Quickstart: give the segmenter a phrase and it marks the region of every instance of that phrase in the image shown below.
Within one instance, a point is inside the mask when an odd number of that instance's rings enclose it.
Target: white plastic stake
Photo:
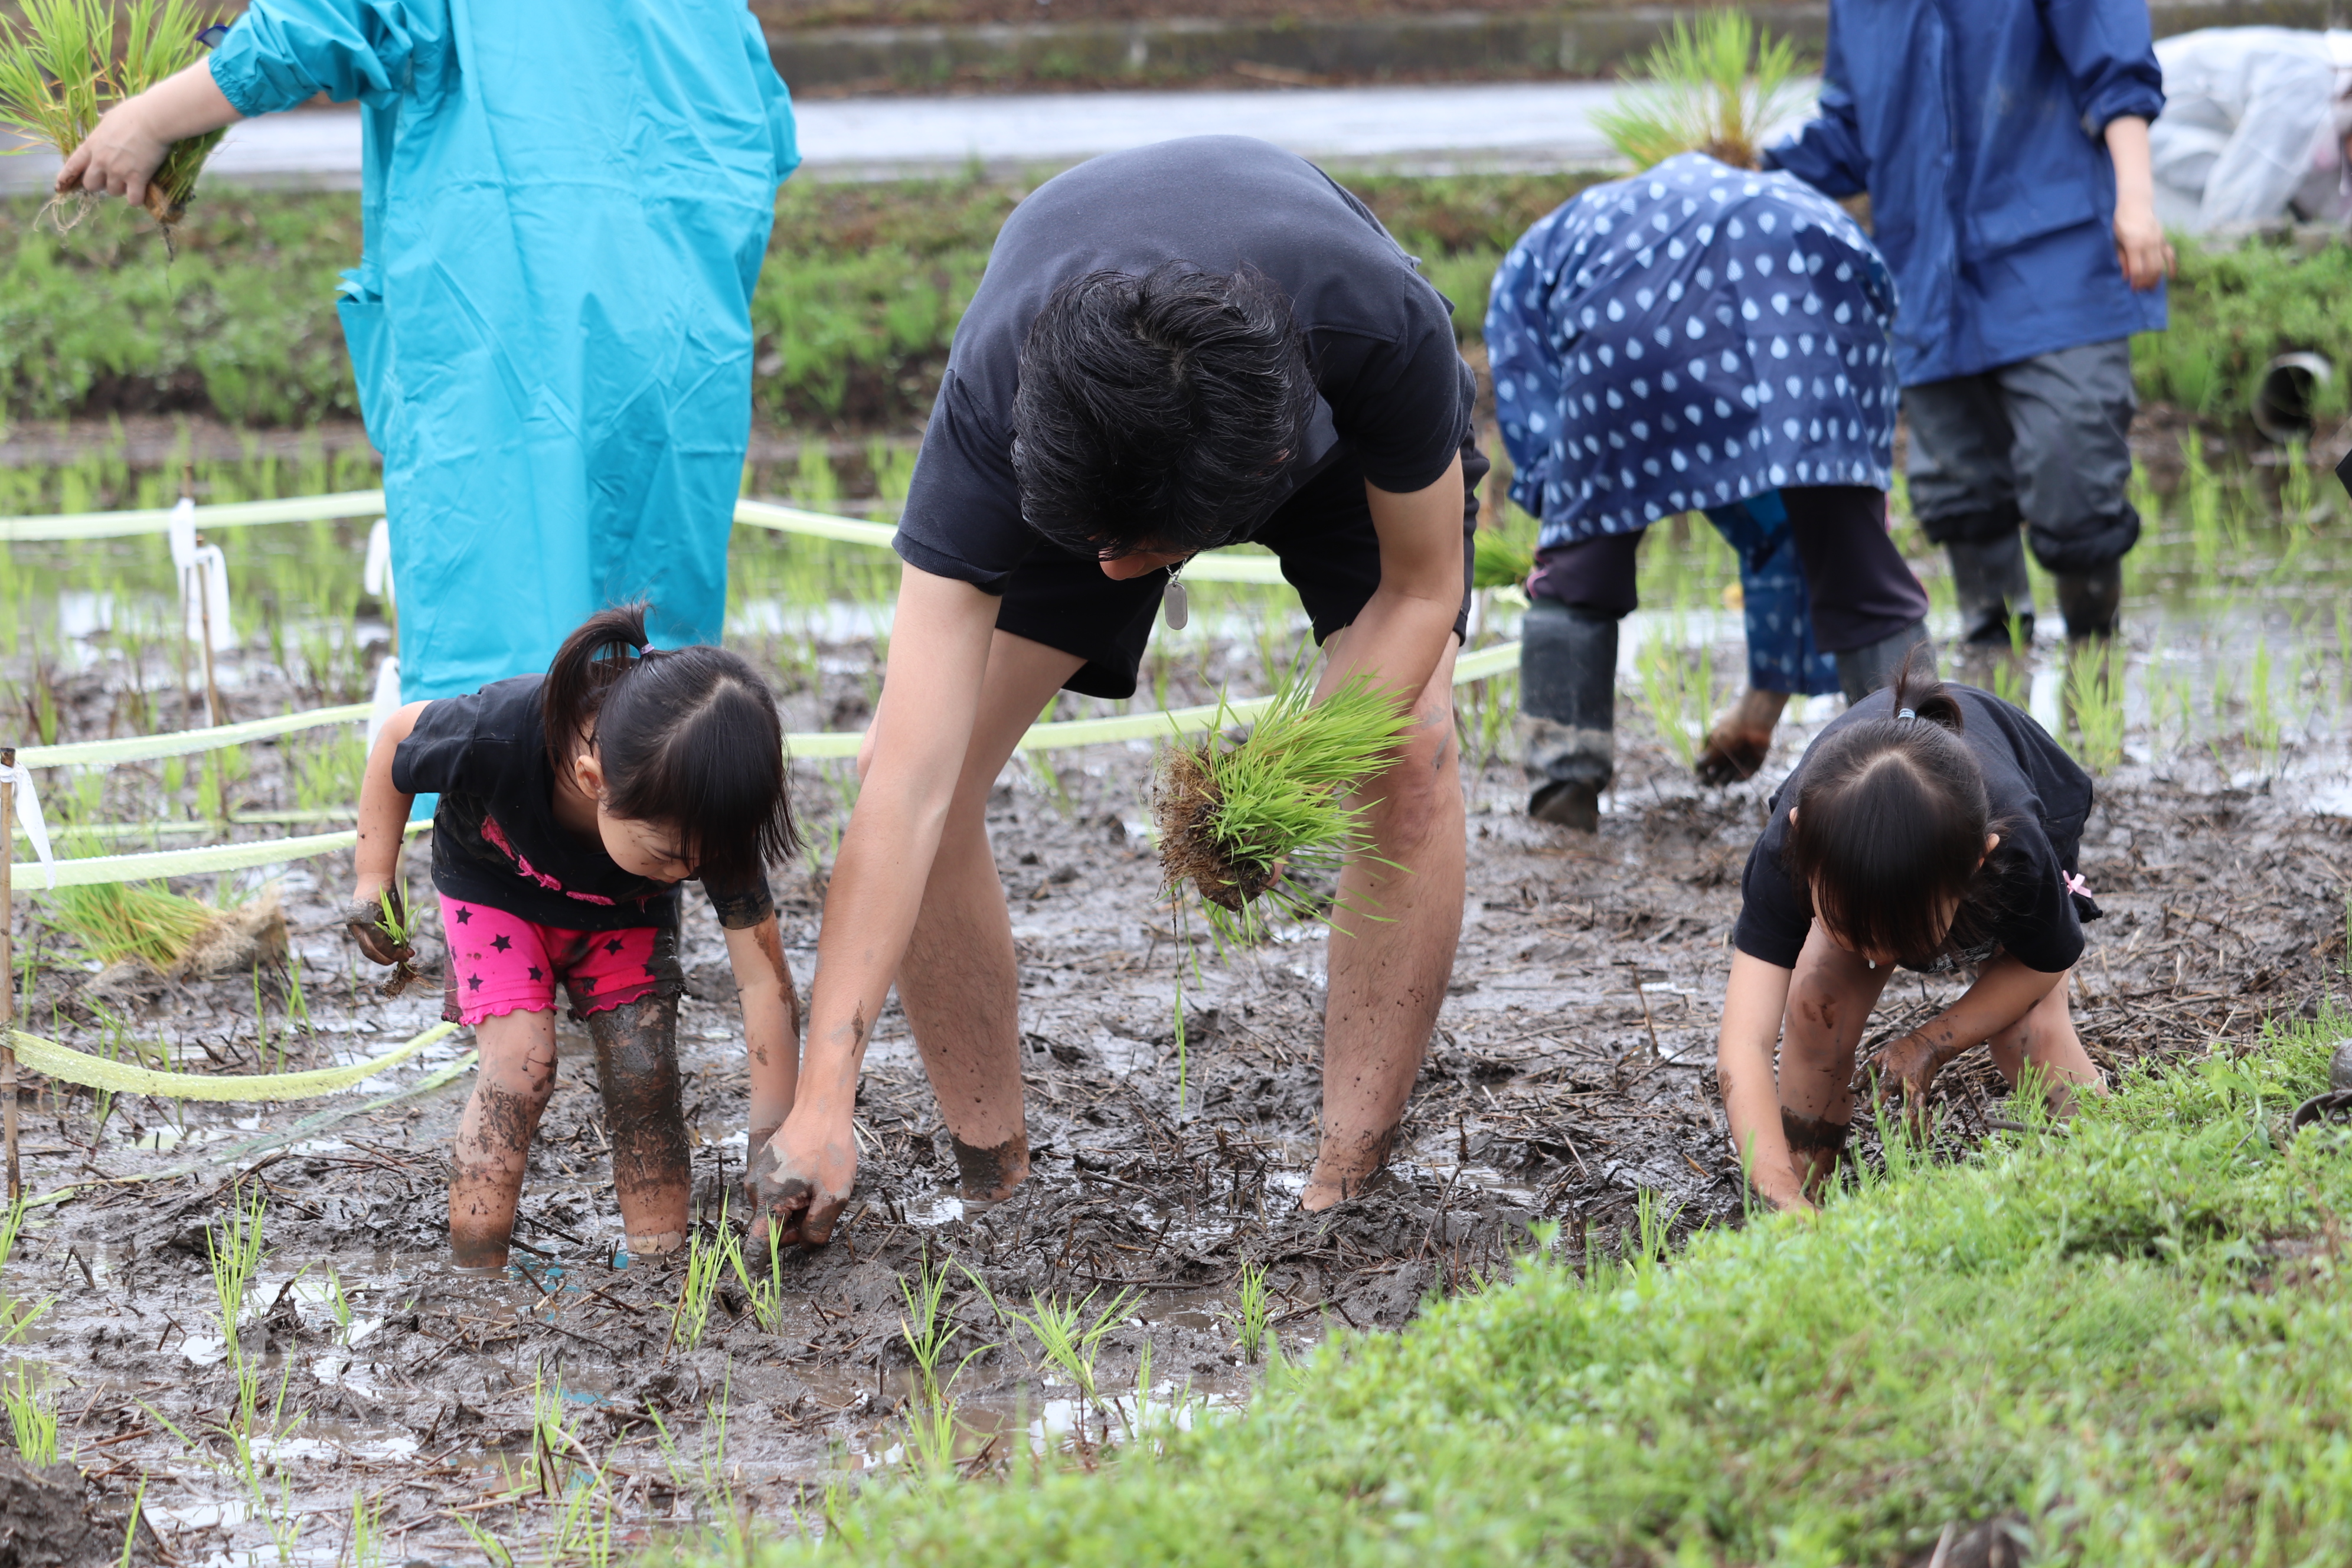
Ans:
[[[44,869],[47,886],[52,889],[56,886],[54,853],[31,770],[22,765],[11,764],[0,767],[0,778],[4,778],[13,786],[15,816],[32,846]]]
[[[367,750],[372,752],[376,740],[385,725],[403,705],[399,661],[396,656],[388,655],[379,663],[366,730]]]
[[[391,544],[387,520],[379,518],[373,525],[367,541],[363,571],[363,588],[371,596],[388,597],[392,592]]]

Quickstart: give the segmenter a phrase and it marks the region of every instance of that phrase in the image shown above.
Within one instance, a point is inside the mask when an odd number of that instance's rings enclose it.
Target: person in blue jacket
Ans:
[[[1793,177],[1735,168],[1702,153],[1684,153],[1629,179],[1588,188],[1539,221],[1509,251],[1494,279],[1486,326],[1500,431],[1516,467],[1511,497],[1542,526],[1522,638],[1521,701],[1531,816],[1590,831],[1613,772],[1613,703],[1619,620],[1636,606],[1635,551],[1644,530],[1665,516],[1703,511],[1739,554],[1747,602],[1751,692],[1711,737],[1698,769],[1706,782],[1727,783],[1757,771],[1787,694],[1842,689],[1851,700],[1885,683],[1926,637],[1927,596],[1887,534],[1885,513],[1897,396],[1887,332],[1895,296],[1877,252],[1845,212]]]
[[[2005,646],[2033,614],[2019,534],[2021,520],[2035,557],[2052,574],[2070,638],[2111,636],[2121,606],[2121,559],[2137,541],[2141,521],[2126,497],[2133,397],[2128,338],[2166,326],[2164,283],[2173,258],[2155,211],[2147,127],[2165,101],[2146,0],[1833,0],[1818,117],[1763,157],[1837,198],[1868,192],[1875,236],[1901,296],[1894,339],[1909,434],[1909,498],[1926,533],[1948,551],[1969,642]]]
[[[406,700],[450,696],[545,667],[569,630],[603,606],[643,598],[662,645],[717,644],[723,630],[729,538],[748,437],[753,338],[748,308],[772,225],[775,190],[799,163],[789,97],[743,0],[613,0],[589,8],[526,2],[477,7],[445,0],[255,0],[205,59],[111,109],[60,170],[58,186],[138,198],[173,141],[325,95],[362,105],[364,255],[343,280],[340,308],[369,435],[383,457]]]

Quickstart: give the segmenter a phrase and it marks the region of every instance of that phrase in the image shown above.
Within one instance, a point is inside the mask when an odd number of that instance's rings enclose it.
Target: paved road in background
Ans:
[[[805,174],[824,179],[872,179],[954,172],[977,161],[997,174],[1066,166],[1088,156],[1179,136],[1219,132],[1257,135],[1333,165],[1425,174],[1492,169],[1540,172],[1607,163],[1612,155],[1591,121],[1625,89],[1608,83],[1504,83],[1458,86],[818,100],[797,105]],[[290,188],[356,188],[360,176],[360,124],[355,111],[302,111],[265,117],[234,126],[209,163],[206,177]],[[54,156],[39,153],[0,159],[0,192],[47,188],[58,166]]]

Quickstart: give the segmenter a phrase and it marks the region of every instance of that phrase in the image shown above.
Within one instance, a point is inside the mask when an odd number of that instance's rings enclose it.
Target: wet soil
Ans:
[[[72,1196],[36,1210],[0,1284],[20,1304],[55,1298],[19,1344],[59,1410],[62,1444],[117,1519],[143,1479],[146,1512],[180,1563],[333,1558],[343,1551],[354,1492],[376,1499],[399,1558],[467,1548],[462,1521],[533,1552],[560,1539],[563,1500],[597,1464],[620,1541],[739,1506],[781,1525],[820,1506],[826,1480],[903,1459],[910,1369],[905,1283],[943,1269],[968,1470],[987,1470],[1037,1445],[1116,1441],[1123,1410],[1084,1407],[1007,1312],[1042,1296],[1121,1302],[1095,1371],[1106,1398],[1131,1399],[1147,1343],[1155,1395],[1244,1400],[1258,1374],[1236,1339],[1236,1288],[1244,1265],[1265,1271],[1273,1333],[1292,1352],[1334,1330],[1394,1331],[1432,1300],[1506,1275],[1538,1222],[1558,1222],[1567,1248],[1612,1247],[1652,1193],[1679,1235],[1744,1214],[1711,1060],[1740,870],[1769,793],[1810,731],[1785,724],[1757,782],[1703,791],[1668,756],[1624,700],[1620,777],[1595,836],[1531,823],[1507,746],[1471,771],[1469,894],[1454,980],[1388,1173],[1328,1214],[1297,1210],[1316,1126],[1324,957],[1318,928],[1285,929],[1259,948],[1198,953],[1175,1030],[1181,946],[1145,832],[1148,751],[1108,746],[1010,769],[989,816],[1019,950],[1029,1175],[1003,1202],[965,1205],[958,1187],[1005,1167],[1008,1151],[959,1148],[944,1129],[896,1005],[877,1021],[857,1110],[859,1187],[830,1247],[778,1259],[781,1309],[767,1325],[745,1280],[722,1279],[700,1331],[677,1314],[687,1265],[625,1253],[593,1039],[566,1019],[506,1275],[467,1279],[447,1267],[449,1153],[471,1076],[404,1095],[457,1057],[456,1039],[341,1098],[280,1107],[96,1103],[88,1091],[34,1082],[20,1096],[28,1190]],[[2315,814],[2290,791],[2238,788],[2222,748],[2103,780],[2082,863],[2106,915],[2071,984],[2086,1047],[2108,1070],[2257,1035],[2264,1016],[2309,1013],[2343,967],[2352,822]],[[297,1068],[377,1055],[437,1017],[437,985],[384,999],[341,925],[348,858],[304,861],[276,872],[293,934],[286,968],[216,981],[92,984],[88,968],[20,894],[16,940],[37,965],[30,1017],[86,1050],[116,1036],[163,1043],[184,1070]],[[721,935],[707,906],[688,897],[677,1043],[698,1229],[707,1241],[740,1182],[747,1146],[741,1032]],[[237,1394],[209,1259],[231,1205],[265,1200],[268,1254],[238,1311],[237,1342],[265,1387],[260,1501],[234,1467]],[[1939,1151],[1956,1155],[2004,1121],[2001,1086],[1979,1050],[1938,1079]],[[790,726],[815,728],[863,692],[870,648],[840,645],[786,694]],[[823,892],[822,863],[777,878],[787,959],[805,994]],[[1904,975],[1871,1024],[1866,1048],[1926,1019],[1958,984]],[[113,705],[103,666],[58,686],[66,731],[104,730]],[[803,764],[795,788],[818,842],[842,820],[842,772]],[[287,762],[263,746],[237,795],[247,805],[280,797]],[[278,678],[256,664],[236,685],[246,712],[271,707]],[[438,911],[420,896],[420,967],[439,967]],[[1171,678],[1171,704],[1210,692],[1208,663]],[[153,777],[126,769],[112,787],[153,795]],[[772,1282],[757,1248],[750,1285]]]

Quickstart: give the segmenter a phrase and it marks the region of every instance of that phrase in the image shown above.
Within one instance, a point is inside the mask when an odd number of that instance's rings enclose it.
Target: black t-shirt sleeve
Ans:
[[[429,700],[423,708],[409,736],[396,746],[391,773],[394,788],[406,795],[449,793],[467,790],[467,766],[474,745],[484,703],[484,693]]]
[[[2032,971],[2052,974],[2070,969],[2080,958],[2086,942],[2073,899],[2069,895],[2058,858],[2039,824],[2028,823],[2015,829],[2014,860],[2009,868],[2009,885],[2002,889],[2005,909],[1998,934],[2003,949]]]
[[[714,887],[706,882],[705,890],[723,929],[733,931],[756,927],[774,913],[775,906],[768,879],[761,874],[747,886],[733,889]]]
[[[1335,331],[1316,334],[1316,366],[1318,387],[1332,409],[1334,425],[1371,484],[1390,493],[1405,494],[1426,489],[1445,472],[1469,430],[1475,383],[1460,354],[1444,300],[1432,289],[1420,287],[1407,305],[1410,331],[1394,342]]]
[[[951,368],[945,377],[926,430],[894,544],[904,562],[931,574],[971,583],[989,593],[1002,594],[1011,574],[1037,542],[1021,517],[1018,486],[1006,440],[992,430],[974,405],[971,388]]]
[[[1761,834],[1750,853],[1742,879],[1743,902],[1733,934],[1736,950],[1782,969],[1793,969],[1809,934],[1813,916],[1809,899],[1798,889],[1786,872],[1780,857],[1786,836],[1786,814],[1775,801],[1773,825]]]

